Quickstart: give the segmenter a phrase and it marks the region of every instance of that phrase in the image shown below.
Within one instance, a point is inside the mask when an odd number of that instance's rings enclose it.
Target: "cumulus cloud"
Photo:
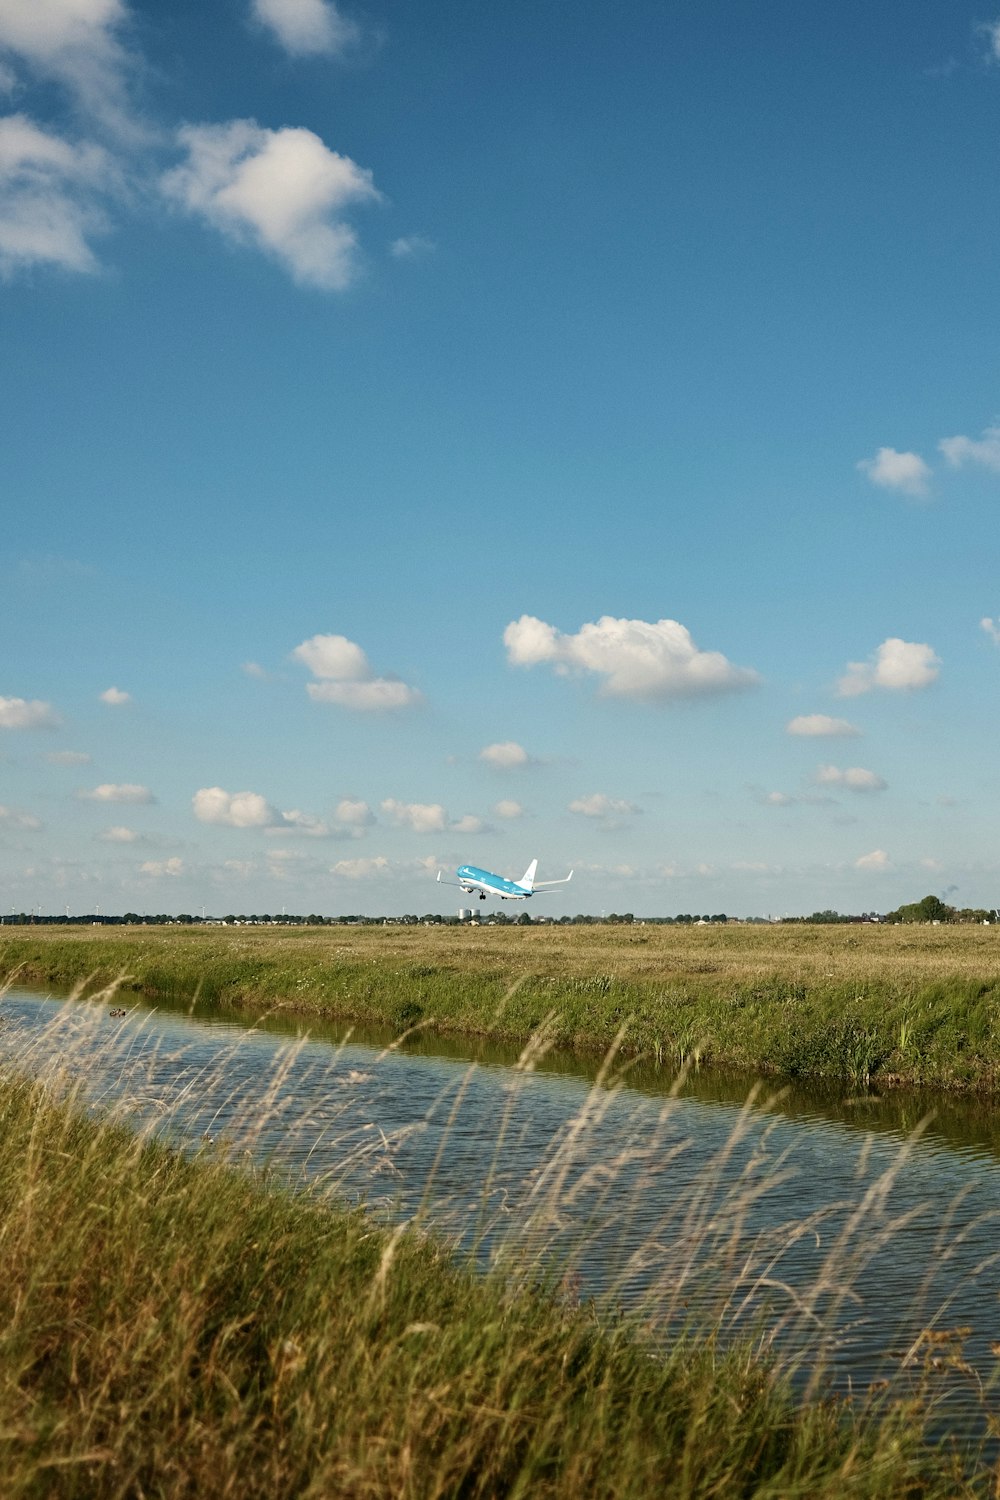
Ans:
[[[606,696],[650,700],[709,695],[750,687],[760,682],[757,672],[731,664],[721,653],[698,650],[685,626],[667,618],[654,622],[603,617],[594,623],[587,623],[574,635],[567,635],[534,616],[524,615],[506,627],[503,638],[511,664],[528,667],[542,663],[551,664],[560,676],[575,671],[590,672],[604,679],[600,691]]]
[[[811,714],[794,717],[786,726],[786,732],[794,736],[809,737],[858,737],[861,733],[860,729],[845,719],[837,718],[822,714]]]
[[[569,812],[590,818],[611,821],[639,813],[641,809],[626,800],[613,798],[603,793],[596,793],[573,800],[568,806]]]
[[[855,792],[868,792],[885,790],[888,784],[873,771],[859,767],[841,768],[831,765],[822,765],[817,768],[814,779],[818,785],[842,787]]]
[[[89,753],[70,750],[47,752],[44,758],[49,764],[72,767],[91,763],[92,758]]]
[[[217,786],[198,790],[192,799],[192,807],[196,818],[202,822],[241,828],[258,828],[271,826],[280,822],[280,816],[261,794],[250,791],[244,791],[231,794]]]
[[[155,802],[155,798],[149,788],[138,784],[116,784],[104,783],[90,790],[82,790],[77,794],[81,799],[109,803],[122,803],[140,805],[147,805]]]
[[[39,700],[27,700],[17,697],[0,697],[0,728],[16,730],[52,729],[59,726],[60,720],[50,703]]]
[[[142,863],[139,868],[141,874],[154,878],[173,877],[178,877],[184,873],[184,866],[181,858],[173,856],[164,861],[147,861]]]
[[[925,498],[929,492],[930,469],[923,459],[915,452],[900,452],[890,447],[883,447],[878,450],[874,458],[860,461],[856,467],[868,476],[871,482],[883,488],[896,490],[915,498]]]
[[[330,149],[311,131],[304,128],[265,129],[252,120],[236,120],[220,125],[184,125],[177,135],[188,160],[161,178],[162,191],[170,199],[238,243],[251,243],[283,264],[297,283],[330,291],[343,291],[357,275],[357,236],[340,215],[349,205],[379,200],[370,172]]]
[[[43,826],[42,822],[35,815],[4,805],[0,805],[0,823],[19,829],[33,831],[40,830]]]
[[[307,684],[307,691],[313,701],[331,703],[354,711],[365,712],[393,711],[409,707],[421,701],[420,693],[398,679],[374,678],[367,682],[324,682]]]
[[[841,696],[852,697],[877,689],[894,691],[918,689],[929,686],[939,676],[940,660],[928,644],[906,642],[899,638],[887,638],[866,663],[848,662],[847,672],[838,680],[838,691]]]
[[[132,701],[131,694],[114,686],[111,686],[99,695],[100,701],[110,706],[120,706],[128,703]]]
[[[362,647],[342,635],[332,634],[318,634],[296,647],[291,654],[306,665],[318,681],[307,683],[307,692],[314,701],[331,703],[356,711],[393,711],[415,705],[422,701],[421,693],[395,677],[376,676]]]
[[[479,753],[479,759],[494,769],[503,771],[524,768],[532,764],[532,759],[521,745],[512,741],[493,743],[485,747]]]
[[[988,634],[995,644],[1000,645],[1000,621],[997,621],[990,617],[983,617],[980,621],[980,628]]]
[[[782,807],[792,805],[796,800],[792,795],[779,791],[773,791],[763,794],[762,800],[766,805],[771,806]]]
[[[106,153],[97,146],[73,143],[38,126],[21,113],[0,119],[0,275],[8,276],[37,264],[47,264],[69,271],[87,273],[97,270],[97,261],[87,240],[107,228],[98,197],[115,176]]]
[[[270,31],[282,47],[293,56],[340,53],[359,39],[360,31],[355,23],[343,16],[332,0],[253,0],[252,11],[257,20]]]
[[[269,833],[280,834],[293,831],[307,837],[331,837],[334,831],[328,822],[298,809],[291,809],[280,813],[278,823],[265,829]]]
[[[941,440],[937,446],[950,466],[959,468],[967,464],[975,464],[994,472],[1000,472],[1000,426],[991,426],[984,429],[980,439],[971,439],[965,436],[955,436]]]
[[[80,107],[106,127],[131,135],[136,129],[127,105],[127,84],[130,60],[119,36],[129,16],[124,0],[0,0],[0,52],[26,65],[38,77],[53,80],[65,87]]]
[[[494,804],[493,810],[496,816],[504,820],[515,820],[524,816],[524,807],[520,802],[510,799],[503,799]]]
[[[863,871],[874,872],[884,871],[890,867],[889,855],[883,849],[876,849],[858,858],[855,862],[855,868]]]
[[[140,834],[126,826],[116,825],[103,830],[98,836],[102,841],[111,843],[126,844],[138,841]]]
[[[381,801],[381,811],[395,826],[406,827],[418,834],[444,831],[448,826],[448,815],[442,804],[405,803],[391,798]]]
[[[449,830],[458,834],[465,834],[476,835],[481,834],[487,830],[487,826],[482,819],[474,815],[466,814],[452,822]]]
[[[257,680],[266,680],[269,675],[264,667],[254,661],[246,661],[241,665],[241,669],[244,674]]]

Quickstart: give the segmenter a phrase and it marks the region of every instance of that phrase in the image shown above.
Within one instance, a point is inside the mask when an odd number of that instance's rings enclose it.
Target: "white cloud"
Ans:
[[[19,829],[34,831],[40,830],[43,825],[40,819],[33,815],[8,806],[0,805],[0,822]]]
[[[181,858],[175,856],[163,861],[147,861],[142,863],[139,868],[141,873],[152,878],[173,877],[178,877],[184,873],[184,866]]]
[[[91,763],[93,757],[88,753],[69,750],[46,752],[44,759],[50,764],[62,766],[77,766]]]
[[[359,39],[360,30],[356,24],[343,16],[332,0],[253,0],[252,9],[256,18],[271,31],[281,45],[292,55],[338,54]]]
[[[698,650],[685,626],[666,618],[655,623],[604,616],[595,623],[587,623],[574,635],[566,635],[536,617],[525,615],[507,626],[503,637],[511,665],[532,666],[547,661],[562,676],[574,670],[591,672],[604,678],[601,691],[604,695],[640,699],[658,699],[716,694],[752,686],[760,682],[757,672],[732,665],[721,653]]]
[[[855,868],[863,871],[876,872],[884,871],[890,867],[889,855],[883,849],[876,849],[867,854],[860,857],[855,861]]]
[[[115,825],[104,830],[97,836],[104,842],[124,844],[136,842],[140,836],[137,832],[125,826]]]
[[[99,695],[100,701],[111,706],[120,706],[128,703],[132,701],[131,694],[114,686],[111,686]]]
[[[129,57],[115,34],[129,18],[124,0],[0,0],[0,50],[14,55],[38,76],[55,80],[68,89],[78,104],[102,124],[120,133],[133,134],[136,128],[129,116],[126,94]]]
[[[335,809],[335,818],[338,824],[361,829],[372,825],[375,820],[370,807],[364,800],[347,797],[340,800]]]
[[[872,483],[884,488],[897,490],[912,497],[923,498],[929,493],[930,468],[920,456],[913,452],[900,452],[890,447],[879,448],[873,459],[859,461],[857,468],[868,476]]]
[[[641,809],[626,800],[612,798],[601,792],[573,800],[567,807],[570,812],[590,818],[606,820],[614,819],[639,813]]]
[[[381,811],[395,826],[406,827],[418,834],[444,831],[448,825],[448,814],[441,804],[404,803],[392,798],[381,801]]]
[[[526,750],[518,743],[510,741],[491,744],[485,747],[479,753],[479,759],[496,770],[507,770],[527,767],[532,761]]]
[[[1000,19],[990,22],[983,23],[977,28],[987,39],[989,48],[986,60],[992,62],[1000,62]]]
[[[1000,426],[986,427],[978,441],[964,436],[956,436],[940,440],[938,447],[951,467],[959,468],[968,463],[976,464],[995,472],[1000,472]]]
[[[487,826],[482,819],[467,813],[450,824],[450,829],[453,833],[476,835],[483,833]]]
[[[524,816],[524,806],[517,801],[509,799],[503,799],[495,804],[493,810],[496,816],[505,820],[511,820],[518,819]]]
[[[838,683],[838,691],[841,696],[851,697],[866,693],[874,689],[901,690],[921,689],[928,686],[938,677],[941,662],[928,644],[906,642],[899,638],[888,638],[879,647],[867,663],[851,662]]]
[[[868,792],[885,790],[887,786],[885,780],[872,771],[861,767],[839,768],[832,765],[822,765],[817,768],[814,779],[817,784],[827,786],[838,786],[855,792]]]
[[[786,732],[792,735],[806,737],[858,737],[861,733],[860,729],[846,720],[821,714],[795,716],[786,726]]]
[[[268,827],[280,822],[279,813],[259,794],[248,790],[231,794],[220,787],[198,789],[191,801],[195,818],[202,822],[241,828]]]
[[[396,238],[391,244],[390,252],[393,257],[399,259],[412,259],[422,257],[432,253],[436,248],[435,243],[426,236],[418,234]]]
[[[61,721],[50,703],[39,700],[26,700],[21,698],[0,696],[0,728],[15,730],[49,729],[58,727]]]
[[[306,665],[315,677],[322,679],[349,680],[364,680],[370,678],[372,673],[368,658],[361,647],[344,636],[336,634],[318,634],[294,648],[291,655]]]
[[[282,262],[298,283],[326,290],[343,291],[357,276],[356,234],[339,215],[350,204],[380,199],[369,172],[327,147],[319,137],[305,128],[264,129],[251,120],[236,120],[220,125],[185,126],[179,130],[179,141],[188,153],[187,162],[164,175],[160,183],[166,196],[240,244],[250,242]]]
[[[267,828],[267,833],[280,834],[294,831],[308,837],[330,837],[334,831],[327,822],[297,809],[280,812],[280,822]]]
[[[35,125],[25,115],[18,114],[0,118],[0,275],[7,276],[36,264],[46,264],[77,272],[94,272],[98,266],[87,239],[107,226],[98,204],[97,194],[109,186],[114,176],[106,152],[92,145],[72,143]]]
[[[391,711],[413,706],[422,701],[421,694],[397,678],[375,676],[365,653],[361,647],[344,636],[335,634],[318,634],[296,647],[291,655],[304,663],[319,681],[306,684],[308,695],[316,702],[327,702],[356,711]]]
[[[390,872],[390,861],[384,856],[339,861],[330,868],[330,873],[335,876],[353,880],[363,880],[381,877]]]
[[[245,675],[258,680],[265,680],[269,677],[265,668],[255,661],[247,661],[242,664],[241,669]]]
[[[393,711],[419,704],[422,695],[399,679],[374,678],[366,682],[333,682],[307,683],[306,688],[313,701],[330,703],[352,710],[363,712]]]
[[[764,795],[763,800],[766,805],[783,807],[794,804],[796,799],[790,795],[779,791],[772,791]]]
[[[1000,645],[1000,621],[996,621],[989,617],[983,617],[980,622],[980,628],[988,634],[996,645]]]
[[[77,794],[79,798],[98,802],[123,803],[139,805],[153,804],[156,800],[149,788],[138,784],[116,784],[104,783],[90,790],[82,790]]]

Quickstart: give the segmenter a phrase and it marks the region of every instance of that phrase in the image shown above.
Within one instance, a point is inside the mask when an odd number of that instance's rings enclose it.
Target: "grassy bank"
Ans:
[[[19,965],[23,977],[44,984],[73,983],[91,974],[102,982],[124,974],[126,986],[147,994],[193,995],[256,1012],[277,1008],[402,1027],[425,1021],[447,1031],[524,1040],[551,1012],[558,1044],[603,1053],[625,1019],[630,1023],[626,1048],[651,1054],[671,1065],[691,1059],[794,1076],[840,1077],[855,1085],[877,1080],[1000,1093],[1000,927],[626,927],[222,929],[17,929],[3,935],[0,960],[7,971]]]
[[[498,1276],[472,1276],[422,1234],[382,1230],[364,1216],[280,1193],[218,1161],[188,1160],[123,1128],[86,1117],[76,1103],[5,1071],[0,1076],[0,1469],[5,1497],[321,1496],[402,1500],[492,1496],[737,1497],[956,1497],[988,1494],[988,1481],[963,1478],[953,1457],[926,1444],[921,1401],[856,1409],[819,1403],[796,1408],[768,1369],[745,1350],[720,1351],[710,1330],[681,1339],[656,1356],[625,1328],[605,1325],[569,1297],[514,1287]]]

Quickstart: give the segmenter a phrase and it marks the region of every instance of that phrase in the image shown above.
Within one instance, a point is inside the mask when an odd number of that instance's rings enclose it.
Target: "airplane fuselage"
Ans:
[[[475,866],[463,865],[456,872],[459,884],[469,894],[478,894],[480,899],[485,899],[487,895],[493,895],[505,900],[526,900],[533,894],[532,890],[521,884]]]

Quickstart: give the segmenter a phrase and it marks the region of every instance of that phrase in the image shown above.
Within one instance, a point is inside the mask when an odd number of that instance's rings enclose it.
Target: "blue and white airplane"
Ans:
[[[485,900],[488,895],[496,896],[503,900],[525,900],[540,892],[545,888],[567,883],[572,879],[573,870],[563,879],[536,883],[534,878],[538,862],[536,858],[531,863],[520,881],[514,881],[475,866],[463,865],[456,870],[457,881],[444,881],[439,870],[437,878],[439,882],[457,886],[470,895],[477,894],[480,900]]]

